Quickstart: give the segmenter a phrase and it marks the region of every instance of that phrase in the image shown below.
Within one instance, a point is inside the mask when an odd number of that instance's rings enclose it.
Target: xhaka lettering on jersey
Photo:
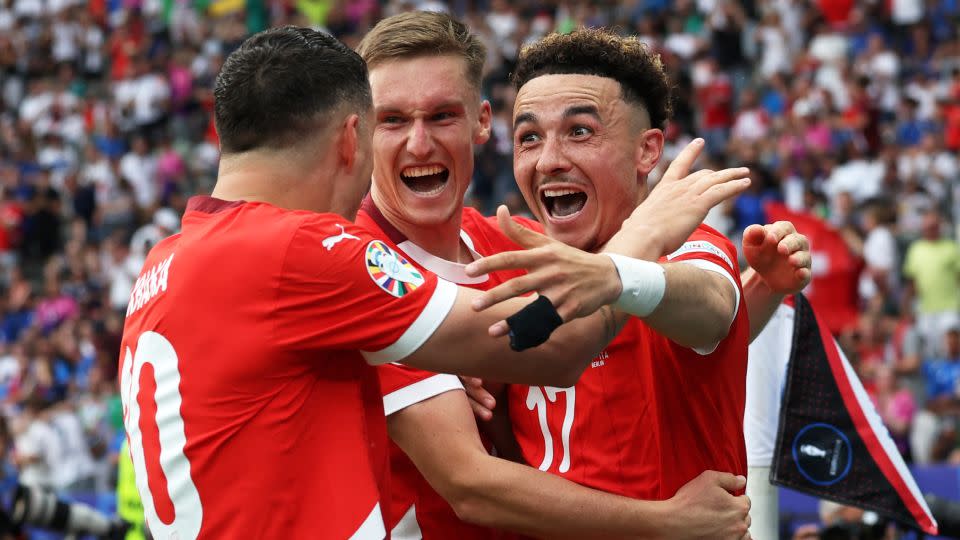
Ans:
[[[325,238],[322,242],[323,247],[330,251],[338,243],[343,240],[349,239],[356,240],[361,240],[358,237],[351,234],[345,232],[344,226],[341,224],[336,224],[340,228],[341,234],[335,235]]]
[[[139,276],[132,291],[126,315],[128,317],[143,307],[146,303],[167,290],[169,271],[174,254],[172,254],[167,258]]]
[[[609,358],[609,355],[606,350],[605,350],[598,354],[596,358],[591,364],[591,368],[596,368],[601,367],[605,365],[605,360]]]

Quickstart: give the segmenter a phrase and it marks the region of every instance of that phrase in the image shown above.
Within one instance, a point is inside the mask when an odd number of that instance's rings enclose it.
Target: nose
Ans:
[[[416,158],[420,159],[424,159],[430,155],[434,148],[434,142],[430,132],[423,120],[417,119],[412,123],[408,137],[406,148],[407,152]]]
[[[565,154],[563,147],[559,140],[555,138],[548,138],[543,141],[542,149],[537,161],[537,172],[546,176],[554,176],[561,173],[567,172],[571,169],[571,165],[570,161]]]

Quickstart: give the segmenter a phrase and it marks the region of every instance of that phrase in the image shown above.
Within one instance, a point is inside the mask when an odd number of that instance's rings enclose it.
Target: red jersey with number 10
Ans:
[[[339,216],[281,209],[264,203],[229,202],[197,196],[189,201],[181,233],[162,241],[149,254],[128,308],[121,347],[120,376],[125,425],[147,523],[155,538],[336,538],[383,539],[386,533],[381,511],[388,470],[385,421],[374,364],[401,360],[427,340],[452,307],[457,287],[411,266],[385,238],[377,238]]]
[[[509,386],[509,409],[514,431],[527,463],[591,488],[641,499],[669,499],[683,485],[707,469],[746,475],[743,423],[749,325],[742,297],[735,248],[725,237],[702,225],[679,250],[664,259],[670,262],[684,262],[723,274],[736,286],[738,310],[727,337],[708,355],[677,345],[649,328],[642,320],[633,318],[616,338],[591,364],[574,387],[568,388]]]

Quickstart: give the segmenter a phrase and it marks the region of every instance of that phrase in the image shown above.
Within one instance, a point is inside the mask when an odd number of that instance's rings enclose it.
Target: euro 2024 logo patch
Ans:
[[[413,291],[425,283],[425,278],[417,269],[398,253],[381,241],[375,240],[369,243],[366,250],[365,259],[368,272],[372,279],[381,289],[394,296],[399,298]]]

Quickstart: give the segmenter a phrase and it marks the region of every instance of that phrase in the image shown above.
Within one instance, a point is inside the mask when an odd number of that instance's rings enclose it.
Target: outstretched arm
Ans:
[[[627,313],[644,318],[652,328],[679,344],[695,348],[710,348],[725,336],[736,312],[738,290],[732,279],[705,266],[661,264],[654,262],[681,247],[699,225],[710,208],[749,187],[748,169],[738,168],[719,171],[703,170],[686,175],[702,148],[702,141],[697,140],[688,145],[671,165],[657,186],[623,224],[620,231],[603,247],[603,252],[623,255],[616,264],[589,266],[572,264],[575,249],[556,242],[537,244],[533,235],[512,221],[504,208],[497,211],[500,225],[506,234],[528,250],[497,254],[472,263],[466,270],[473,275],[514,268],[526,268],[529,274],[512,280],[484,293],[474,308],[481,310],[509,298],[535,290],[547,295],[564,318],[590,312],[598,306],[610,302],[611,290],[616,294],[616,307]],[[621,285],[626,280],[629,286],[611,289],[609,285]],[[642,302],[625,302],[635,296]]]
[[[669,501],[639,501],[594,490],[532,468],[488,455],[481,443],[473,415],[463,391],[446,392],[388,416],[388,427],[391,438],[404,450],[435,490],[448,501],[461,519],[480,525],[507,529],[538,537],[603,538],[742,539],[749,524],[749,501],[744,496],[736,497],[729,492],[743,489],[744,480],[727,473],[706,472],[683,488]]]

